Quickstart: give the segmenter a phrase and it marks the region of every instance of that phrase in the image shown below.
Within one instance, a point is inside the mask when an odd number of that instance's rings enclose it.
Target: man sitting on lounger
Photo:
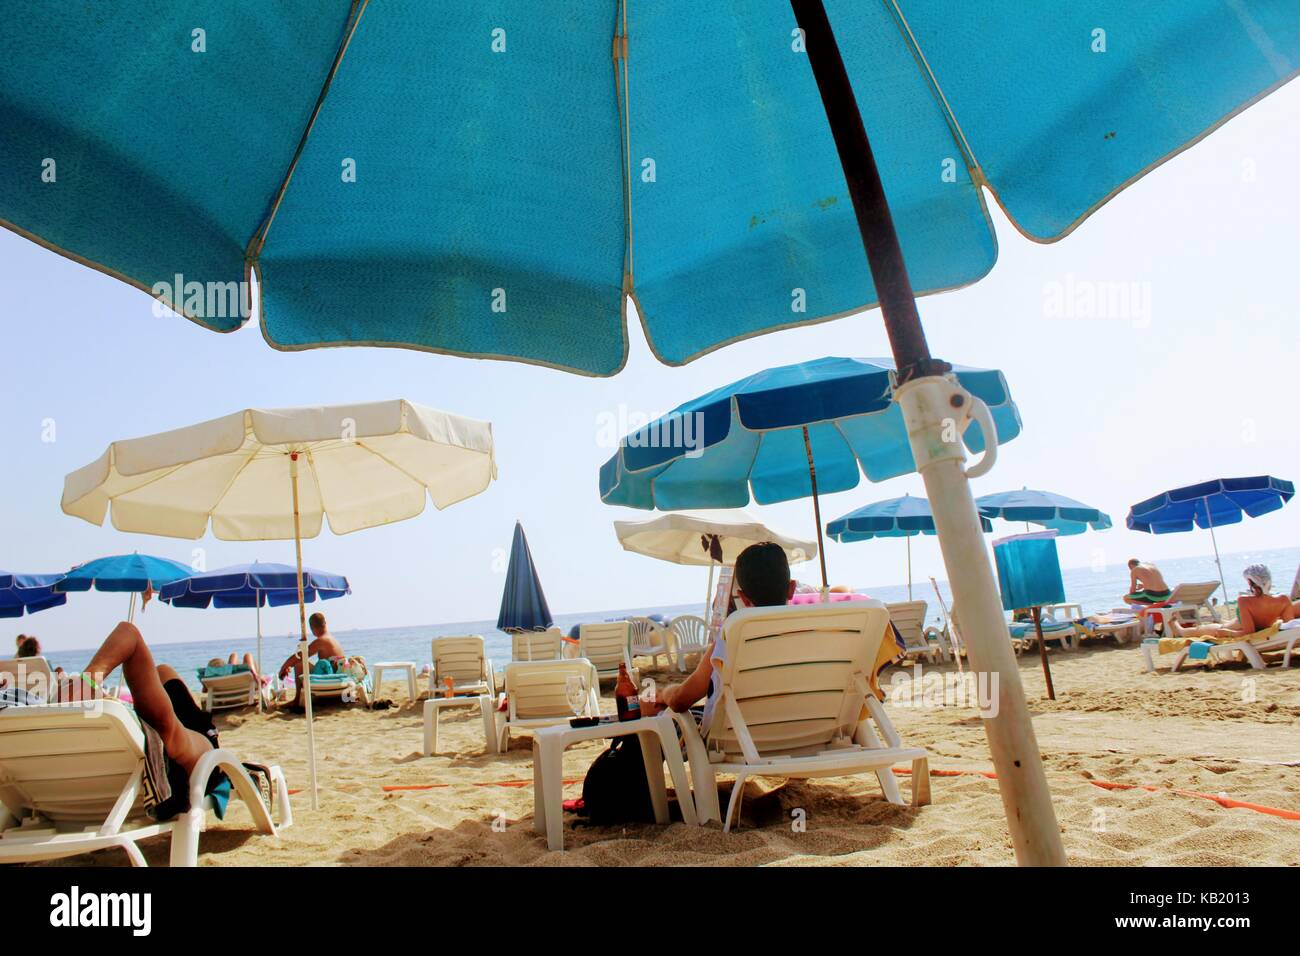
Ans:
[[[1176,621],[1171,622],[1176,637],[1219,637],[1231,639],[1246,636],[1270,627],[1275,623],[1288,621],[1296,618],[1296,611],[1290,599],[1286,596],[1270,594],[1271,586],[1271,573],[1265,565],[1251,565],[1243,571],[1250,592],[1239,597],[1237,604],[1238,621],[1228,625],[1214,625],[1182,626]]]
[[[749,546],[738,556],[735,566],[735,577],[737,584],[736,601],[737,607],[784,607],[793,596],[796,585],[791,578],[787,556],[781,545],[767,542]],[[721,689],[721,666],[725,653],[725,642],[720,632],[712,647],[702,657],[694,672],[681,684],[669,687],[657,693],[657,700],[642,701],[643,712],[648,716],[660,712],[666,707],[678,712],[685,712],[707,695],[707,703],[698,717],[702,732],[707,732],[714,706]]]
[[[308,624],[315,639],[309,644],[308,655],[316,657],[318,662],[344,657],[345,653],[341,645],[329,632],[325,617],[321,612],[311,614]],[[279,672],[279,679],[284,680],[291,671],[295,674],[296,695],[291,706],[298,708],[303,706],[303,690],[305,683],[302,676],[302,664],[301,655],[296,652],[284,662]]]
[[[1130,572],[1130,593],[1125,595],[1123,599],[1127,604],[1156,604],[1168,600],[1172,593],[1158,568],[1150,563],[1144,563],[1135,558],[1128,561]]]

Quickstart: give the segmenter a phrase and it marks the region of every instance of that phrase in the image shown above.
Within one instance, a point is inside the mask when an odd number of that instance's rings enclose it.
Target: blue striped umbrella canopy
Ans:
[[[497,624],[498,630],[532,630],[550,627],[554,622],[541,586],[524,531],[520,523],[516,522],[508,566],[505,586]]]
[[[297,603],[297,572],[294,566],[272,563],[254,562],[249,564],[236,565],[194,575],[164,586],[159,593],[159,599],[178,607],[201,608],[251,608],[269,606],[278,607]],[[351,593],[347,577],[303,567],[304,599],[306,603],[337,598]]]
[[[826,527],[826,534],[839,543],[850,543],[885,537],[905,537],[907,541],[907,579],[909,600],[912,600],[912,580],[910,538],[918,534],[937,534],[928,499],[905,495],[866,505],[830,522]],[[985,533],[992,532],[992,523],[981,514],[980,519],[981,528]]]
[[[1196,528],[1209,529],[1225,598],[1229,595],[1220,560],[1214,529],[1219,526],[1241,522],[1244,516],[1257,517],[1280,509],[1294,496],[1295,488],[1291,481],[1268,476],[1215,479],[1167,491],[1133,505],[1126,519],[1128,529],[1156,534],[1183,532]]]
[[[259,316],[268,341],[285,351],[341,344],[389,345],[525,361],[591,374],[615,374],[627,358],[626,299],[634,294],[654,354],[674,365],[754,334],[861,311],[878,300],[810,62],[790,6],[777,0],[532,3],[413,0],[200,4],[175,0],[79,0],[8,18],[0,38],[0,168],[17,171],[0,179],[0,223],[163,299],[200,326],[226,332],[249,320],[251,273],[258,272]],[[1300,8],[1291,0],[1059,3],[826,0],[917,292],[952,290],[987,275],[998,255],[984,185],[1021,231],[1041,241],[1061,238],[1125,187],[1294,75],[1300,62]]]
[[[976,506],[984,516],[1000,518],[1005,520],[1037,524],[1056,531],[1061,535],[1081,534],[1090,529],[1098,531],[1112,528],[1111,518],[1101,511],[1069,497],[1051,492],[1023,488],[1019,490],[984,495],[976,498]]]
[[[894,401],[895,371],[891,360],[830,357],[762,371],[688,402],[621,440],[618,452],[600,468],[600,495],[606,503],[646,509],[737,508],[754,501],[765,504],[812,496],[824,586],[827,582],[818,495],[856,488],[862,473],[875,482],[916,470],[902,412]],[[954,367],[959,383],[989,406],[1001,444],[1020,434],[1021,421],[1001,371]],[[973,422],[961,437],[974,453],[984,450],[984,435]]]
[[[63,574],[19,574],[8,572],[0,572],[0,618],[17,618],[26,613],[34,613],[65,604],[67,600],[66,594],[56,591],[53,586],[63,578]]]

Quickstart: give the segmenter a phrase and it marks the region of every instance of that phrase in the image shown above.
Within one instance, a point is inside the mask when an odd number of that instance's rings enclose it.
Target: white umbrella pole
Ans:
[[[263,672],[262,663],[262,631],[260,619],[260,608],[261,592],[256,593],[257,641],[257,668],[259,679]]]
[[[912,569],[910,547],[910,535],[906,535],[905,539],[907,543],[907,569],[908,599],[910,603],[913,599],[912,576]]]
[[[1222,600],[1225,611],[1226,609],[1229,596],[1217,546],[1217,542],[1214,531],[1214,527],[1208,497],[1203,499],[1206,509],[1207,525],[1211,535],[1215,558],[1223,590],[1223,596]]]
[[[953,611],[960,609],[960,625],[973,672],[989,673],[997,707],[984,723],[1016,858],[1023,865],[1064,865],[1066,861],[1060,833],[990,560],[986,552],[978,513],[970,487],[960,436],[971,416],[980,421],[986,444],[985,458],[971,470],[970,478],[989,470],[996,455],[996,431],[988,410],[951,378],[931,375],[913,379],[896,390],[916,462],[924,480],[953,594]]]
[[[713,588],[714,570],[715,562],[711,559],[709,564],[708,585],[706,593],[706,599],[704,611],[704,617],[707,629],[710,622],[713,597]]]
[[[299,646],[302,665],[301,688],[304,700],[308,740],[308,757],[312,810],[319,809],[312,712],[312,700],[309,677],[310,673],[305,605],[298,488],[298,453],[290,453],[290,465],[297,573],[297,591],[301,638]]]

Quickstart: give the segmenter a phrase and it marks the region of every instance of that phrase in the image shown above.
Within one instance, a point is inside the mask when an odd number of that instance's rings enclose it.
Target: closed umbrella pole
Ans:
[[[310,686],[309,643],[307,636],[300,521],[298,479],[298,453],[293,451],[290,455],[290,469],[297,577],[297,592],[300,623],[300,651],[302,667],[301,679],[307,725],[309,774],[312,810],[318,809],[318,795],[312,713],[312,698]]]
[[[983,545],[979,517],[969,483],[960,442],[950,440],[953,421],[963,422],[979,409],[961,386],[941,376],[949,367],[930,356],[888,204],[852,88],[821,0],[790,0],[798,24],[804,33],[808,56],[845,175],[901,383],[897,396],[907,425],[913,456],[924,479],[956,605],[960,607],[972,668],[993,674],[998,681],[997,712],[984,722],[1017,861],[1025,865],[1064,865],[1066,857],[989,559]],[[997,440],[988,413],[983,414],[986,450],[980,473],[992,465]]]

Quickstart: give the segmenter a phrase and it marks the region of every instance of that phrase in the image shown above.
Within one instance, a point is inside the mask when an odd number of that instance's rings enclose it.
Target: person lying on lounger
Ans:
[[[1166,601],[1172,593],[1159,570],[1154,564],[1142,562],[1135,558],[1128,561],[1130,572],[1130,593],[1126,594],[1123,599],[1126,604],[1154,604]]]
[[[253,655],[249,653],[244,653],[242,661],[238,660],[236,652],[232,652],[224,662],[221,658],[212,658],[206,666],[207,676],[213,677],[246,672],[251,673],[260,686],[262,679],[257,669]]]
[[[308,623],[314,639],[309,645],[308,655],[316,657],[318,662],[346,656],[341,644],[329,632],[325,617],[321,612],[311,614]],[[301,655],[295,652],[284,663],[280,669],[279,678],[283,681],[291,671],[295,674],[295,697],[291,706],[298,708],[303,707],[303,689],[305,682],[302,678],[302,664]]]
[[[1296,610],[1289,597],[1271,594],[1271,573],[1265,565],[1251,565],[1243,571],[1250,593],[1242,595],[1237,602],[1237,623],[1226,625],[1215,624],[1192,626],[1182,626],[1176,621],[1172,622],[1175,636],[1184,637],[1216,637],[1237,638],[1251,634],[1269,627],[1275,623],[1288,621],[1296,618]]]
[[[165,664],[156,665],[140,631],[132,623],[120,622],[93,656],[82,673],[66,679],[59,689],[58,699],[62,701],[79,701],[104,697],[100,686],[119,665],[132,696],[132,705],[137,716],[161,738],[171,796],[166,805],[153,808],[159,820],[189,808],[189,776],[203,754],[219,747],[218,736],[211,715],[198,706],[187,686],[174,669]],[[206,784],[208,794],[224,783],[225,775],[216,771]]]
[[[737,607],[784,607],[794,595],[796,584],[791,578],[787,556],[781,546],[772,542],[750,545],[737,558],[735,568]],[[686,712],[707,695],[706,705],[696,716],[703,732],[707,730],[721,687],[721,665],[725,652],[725,643],[720,633],[711,648],[703,654],[694,672],[682,683],[657,692],[656,699],[642,701],[643,714],[650,716],[668,708],[678,712]]]

